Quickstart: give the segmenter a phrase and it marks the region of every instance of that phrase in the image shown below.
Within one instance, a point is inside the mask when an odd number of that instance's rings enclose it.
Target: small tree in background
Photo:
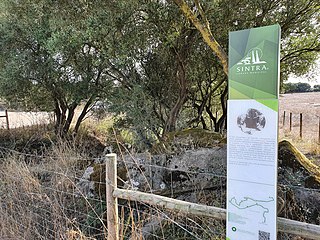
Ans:
[[[320,92],[320,85],[314,85],[313,90],[315,92]]]
[[[284,93],[293,93],[310,92],[311,90],[311,85],[307,83],[303,83],[299,82],[300,83],[285,83],[283,89],[284,87]]]

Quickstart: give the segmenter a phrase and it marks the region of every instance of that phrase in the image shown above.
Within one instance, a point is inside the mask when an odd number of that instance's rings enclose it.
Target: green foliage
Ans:
[[[227,45],[228,31],[231,31],[274,24],[278,23],[281,27],[281,81],[287,80],[290,73],[296,76],[303,75],[314,69],[314,61],[319,58],[320,44],[319,31],[320,3],[316,0],[312,0],[308,1],[304,0],[290,0],[270,1],[266,0],[260,1],[250,0],[245,2],[229,0],[227,1],[204,2],[203,7],[209,19],[213,33],[220,33],[215,35],[219,43],[226,48]]]
[[[193,26],[181,16],[171,2],[152,1],[147,3],[142,2],[139,9],[144,9],[144,18],[138,24],[148,30],[148,37],[144,38],[147,42],[146,49],[141,48],[138,71],[129,77],[130,83],[135,85],[141,90],[144,101],[148,107],[149,119],[155,120],[161,136],[167,129],[168,123],[173,125],[168,131],[190,127],[201,127],[218,131],[222,129],[225,116],[225,101],[226,97],[224,94],[225,84],[215,89],[214,84],[224,78],[224,74],[219,63],[207,45],[205,45],[199,34],[192,31]],[[266,1],[251,1],[241,4],[237,1],[228,1],[201,2],[205,14],[216,39],[227,52],[228,40],[228,32],[230,31],[279,23],[282,29],[281,81],[287,80],[289,73],[298,76],[303,75],[313,69],[314,61],[318,58],[319,46],[318,30],[319,10],[319,1],[300,1],[296,2],[286,0],[274,2]],[[138,123],[143,123],[140,113],[145,111],[137,106],[133,108],[122,109]],[[135,98],[141,96],[131,89],[125,93],[127,100],[136,102]],[[181,69],[178,68],[179,64],[183,65],[184,75],[181,79]],[[305,86],[299,86],[299,91],[306,91]],[[144,124],[150,130],[149,124]],[[194,7],[192,11],[198,11]],[[188,40],[186,45],[184,40]],[[145,34],[144,30],[141,35]]]
[[[320,92],[320,85],[314,85],[313,90],[315,92]]]
[[[1,36],[0,40],[1,44],[0,62],[3,67],[0,72],[1,82],[0,80],[1,95],[11,103],[29,109],[55,111],[57,118],[57,128],[67,132],[73,119],[75,107],[84,104],[83,112],[78,119],[76,129],[94,102],[105,97],[112,82],[106,74],[106,56],[109,52],[99,49],[99,44],[104,45],[100,40],[105,40],[102,35],[104,31],[100,31],[99,39],[95,39],[95,33],[100,25],[109,26],[109,19],[106,14],[101,17],[103,5],[88,5],[82,2],[77,5],[64,3],[64,11],[61,11],[57,2],[45,1],[29,2],[17,3],[9,0],[4,2],[4,9],[5,19],[2,19],[0,28]],[[98,16],[99,24],[92,24],[91,19]]]
[[[133,142],[136,146],[141,145],[150,146],[160,133],[160,129],[161,123],[157,117],[154,113],[153,109],[152,100],[148,94],[142,89],[135,85],[131,90],[127,90],[120,88],[116,89],[112,98],[111,101],[113,101],[112,105],[109,110],[115,112],[119,116],[116,120],[114,125],[116,129],[126,129],[130,131],[134,136],[135,141]]]
[[[54,1],[43,0],[18,2],[10,0],[4,0],[0,4],[0,93],[10,104],[28,109],[54,110],[57,117],[57,127],[66,133],[70,127],[76,107],[82,104],[84,108],[75,126],[76,131],[80,123],[97,101],[106,103],[108,110],[126,117],[117,123],[134,135],[137,139],[149,145],[165,133],[189,127],[221,131],[224,127],[227,93],[226,78],[218,59],[204,42],[199,33],[183,15],[173,1],[64,1],[60,0]],[[281,71],[281,80],[285,81],[290,74],[300,76],[310,72],[315,67],[314,62],[319,56],[319,1],[314,0],[246,1],[201,1],[204,15],[208,20],[213,35],[226,52],[228,51],[228,32],[242,29],[280,23],[282,30]],[[202,14],[197,7],[191,9],[198,15]],[[301,91],[305,91],[307,86],[298,86]],[[220,81],[225,83],[216,86]]]
[[[104,221],[107,221],[104,219],[104,215],[106,215],[106,205],[104,201],[98,202],[100,201],[92,200],[88,202],[90,202],[90,206],[92,206],[86,217],[86,222],[82,230],[85,234],[90,236],[96,234],[98,234],[105,225]]]
[[[300,83],[285,83],[283,89],[284,87],[284,93],[294,93],[309,92],[311,91],[311,87],[310,84],[306,83],[303,83],[299,82]]]

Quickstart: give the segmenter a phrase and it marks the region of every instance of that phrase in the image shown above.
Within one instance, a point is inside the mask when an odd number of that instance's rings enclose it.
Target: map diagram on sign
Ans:
[[[266,223],[267,221],[267,215],[269,212],[269,208],[265,205],[268,205],[268,203],[274,202],[274,198],[270,196],[268,200],[258,200],[248,197],[243,197],[243,199],[239,201],[234,197],[233,196],[229,202],[235,207],[240,210],[252,209],[255,208],[255,210],[261,211],[261,219],[262,219],[261,223]]]

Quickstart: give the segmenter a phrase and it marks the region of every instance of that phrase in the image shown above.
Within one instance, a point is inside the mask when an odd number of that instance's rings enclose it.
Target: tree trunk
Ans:
[[[223,113],[222,115],[217,122],[215,126],[215,131],[218,132],[222,132],[224,126],[224,130],[225,129],[227,128],[226,124],[224,124],[226,120],[227,114],[227,109],[226,98],[228,91],[228,86],[226,86],[222,94],[221,95],[220,100],[222,108]]]
[[[64,124],[63,129],[63,133],[64,135],[67,134],[70,128],[75,112],[75,110],[78,104],[76,103],[72,103],[70,107],[68,107],[68,115]]]
[[[164,134],[168,132],[171,132],[176,130],[176,123],[178,119],[179,114],[183,106],[187,99],[187,81],[183,64],[184,63],[180,62],[178,68],[177,72],[177,76],[180,86],[179,96],[174,106],[171,110],[165,124],[164,130]]]
[[[189,30],[188,28],[187,30],[186,30],[188,33],[185,38],[182,39],[182,46],[177,52],[177,49],[173,47],[172,49],[175,54],[176,54],[177,64],[177,68],[176,72],[177,80],[179,84],[179,95],[177,100],[175,104],[171,110],[165,124],[163,134],[177,130],[176,129],[176,125],[178,118],[179,115],[184,104],[187,100],[187,80],[185,68],[187,58],[188,58],[190,46],[196,35],[197,31],[193,29]]]
[[[74,130],[75,135],[78,131],[80,127],[81,123],[84,119],[88,112],[88,110],[90,107],[93,101],[93,97],[90,97],[86,104],[85,105],[83,109],[76,122],[76,124]]]
[[[206,111],[210,118],[213,122],[213,127],[215,132],[221,132],[223,129],[224,126],[226,130],[226,125],[224,125],[227,115],[227,111],[226,98],[228,91],[228,87],[226,86],[222,93],[220,97],[220,102],[222,109],[222,116],[218,119],[217,113],[215,117],[210,108],[210,105],[208,105],[205,107]],[[210,102],[209,100],[208,104],[210,104]]]
[[[54,99],[55,103],[55,109],[54,111],[56,116],[55,131],[58,136],[63,136],[63,130],[66,120],[66,116],[67,108],[65,104],[60,100],[56,98]]]

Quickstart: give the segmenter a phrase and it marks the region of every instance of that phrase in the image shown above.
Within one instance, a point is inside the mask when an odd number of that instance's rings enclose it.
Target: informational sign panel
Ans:
[[[227,177],[227,240],[276,240],[277,228],[276,224],[277,186],[277,162],[278,140],[278,105],[280,28],[278,24],[264,27],[233,32],[229,33],[229,89],[228,112],[228,124]]]

